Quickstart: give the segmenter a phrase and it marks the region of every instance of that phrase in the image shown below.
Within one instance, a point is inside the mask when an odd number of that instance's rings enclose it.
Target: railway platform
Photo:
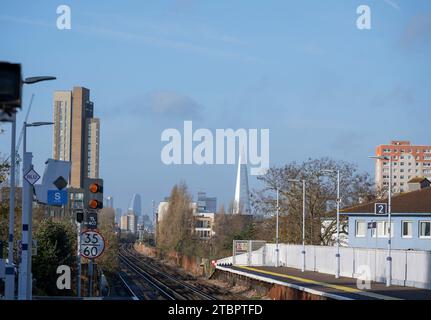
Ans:
[[[302,272],[301,270],[287,267],[259,267],[237,266],[222,266],[218,265],[216,269],[226,272],[256,280],[278,285],[284,286],[328,299],[343,300],[431,300],[431,290],[394,285],[387,288],[384,283],[370,282],[370,289],[362,288],[365,286],[358,286],[358,279],[345,277],[336,278],[332,275],[309,271]]]

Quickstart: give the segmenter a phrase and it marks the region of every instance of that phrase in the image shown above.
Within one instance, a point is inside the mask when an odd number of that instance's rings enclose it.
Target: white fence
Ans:
[[[392,250],[392,282],[397,285],[431,289],[431,252],[425,251],[416,251]],[[340,272],[341,276],[357,278],[365,269],[371,281],[385,282],[386,276],[386,263],[387,251],[380,249],[370,249],[360,248],[340,247]],[[334,274],[335,268],[335,247],[323,246],[306,246],[305,270],[329,274]],[[217,261],[218,264],[228,264],[258,266],[275,266],[276,256],[275,244],[267,244],[257,250],[235,256],[235,263],[233,257],[228,257]],[[280,266],[284,266],[301,269],[302,265],[302,245],[292,245],[280,244],[279,247]]]

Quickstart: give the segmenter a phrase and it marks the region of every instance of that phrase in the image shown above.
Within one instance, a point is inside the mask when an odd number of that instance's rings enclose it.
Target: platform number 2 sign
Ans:
[[[379,214],[384,215],[388,213],[387,207],[387,203],[375,203],[375,214]]]

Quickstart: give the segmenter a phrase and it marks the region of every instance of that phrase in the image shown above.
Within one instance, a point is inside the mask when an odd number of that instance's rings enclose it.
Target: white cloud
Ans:
[[[399,11],[400,10],[400,6],[393,0],[384,0],[385,3],[395,9]]]

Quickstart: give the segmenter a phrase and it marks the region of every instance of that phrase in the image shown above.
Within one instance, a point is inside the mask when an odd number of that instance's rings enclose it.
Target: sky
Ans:
[[[114,196],[114,207],[126,209],[134,193],[142,194],[144,214],[151,214],[151,200],[157,202],[168,196],[173,185],[185,181],[195,199],[198,191],[204,191],[226,205],[233,200],[237,165],[164,165],[161,160],[161,133],[168,128],[175,128],[182,132],[184,120],[193,120],[193,128],[224,129],[270,129],[270,166],[279,166],[293,161],[302,162],[309,158],[328,157],[355,163],[360,170],[373,174],[374,162],[366,157],[374,153],[375,147],[395,139],[410,140],[415,144],[431,144],[427,131],[431,104],[431,2],[416,0],[350,0],[264,1],[156,0],[111,2],[107,1],[17,1],[2,2],[0,13],[0,60],[22,63],[24,77],[39,75],[55,75],[57,80],[23,87],[23,110],[18,115],[18,135],[21,128],[31,95],[36,94],[28,121],[51,121],[53,116],[52,98],[54,90],[71,90],[74,85],[90,88],[96,116],[101,119],[100,175],[104,180],[104,194]],[[48,127],[28,129],[28,149],[34,153],[33,162],[37,171],[42,174],[45,160],[52,156],[52,129]],[[357,29],[357,9],[361,5],[369,5],[371,12],[371,30]],[[68,5],[71,10],[71,30],[57,29],[58,5]],[[0,154],[6,157],[10,151],[10,125],[3,122],[0,137]],[[249,180],[251,189],[262,187],[253,175]]]

